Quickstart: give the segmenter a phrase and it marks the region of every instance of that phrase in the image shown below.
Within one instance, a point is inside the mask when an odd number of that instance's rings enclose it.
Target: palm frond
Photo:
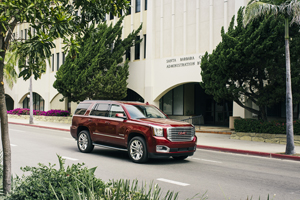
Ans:
[[[291,21],[291,24],[295,23],[299,25],[300,23],[300,1],[298,0],[293,0],[288,4],[286,6],[287,14],[294,17],[292,19]]]
[[[243,22],[244,26],[245,26],[253,20],[263,15],[269,15],[271,14],[276,15],[283,9],[282,5],[276,5],[268,3],[261,1],[251,1],[247,6],[244,13],[244,18]]]

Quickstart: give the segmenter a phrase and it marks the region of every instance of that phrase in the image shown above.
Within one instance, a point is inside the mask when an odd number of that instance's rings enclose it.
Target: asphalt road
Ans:
[[[79,152],[76,145],[76,141],[72,138],[68,132],[9,124],[12,153],[12,170],[13,174],[22,175],[20,167],[29,166],[37,166],[37,163],[49,164],[58,164],[57,154],[65,158],[67,165],[80,162],[84,162],[88,168],[97,166],[96,176],[105,181],[113,179],[127,179],[131,180],[138,179],[139,183],[147,183],[148,186],[151,182],[159,185],[164,193],[169,190],[179,192],[179,199],[185,199],[190,198],[199,192],[200,196],[206,193],[207,199],[217,200],[240,199],[244,200],[252,198],[253,200],[266,199],[269,194],[271,199],[278,200],[300,200],[300,162],[235,154],[203,150],[198,149],[194,156],[182,161],[176,161],[172,159],[154,159],[145,164],[136,164],[131,162],[128,157],[126,152],[112,150],[96,147],[92,153],[86,154]]]

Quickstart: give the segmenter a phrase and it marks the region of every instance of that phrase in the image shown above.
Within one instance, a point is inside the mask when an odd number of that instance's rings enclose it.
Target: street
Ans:
[[[56,153],[66,159],[66,165],[70,165],[73,163],[84,162],[88,168],[98,166],[95,175],[105,181],[112,179],[127,179],[131,180],[138,179],[139,183],[147,183],[148,186],[151,182],[159,185],[164,193],[169,190],[179,192],[179,199],[183,199],[192,198],[197,192],[200,196],[206,192],[208,199],[218,200],[225,199],[240,199],[245,200],[252,197],[253,200],[266,199],[269,193],[270,199],[287,200],[300,200],[300,162],[296,161],[284,160],[211,151],[198,149],[194,155],[183,161],[176,161],[172,159],[153,159],[144,164],[136,164],[131,162],[126,152],[119,151],[95,147],[93,152],[88,154],[81,153],[77,148],[76,142],[71,136],[69,132],[9,124],[9,128],[12,153],[12,174],[23,175],[19,167],[32,166],[37,166],[37,163],[48,165],[48,163],[59,165]]]

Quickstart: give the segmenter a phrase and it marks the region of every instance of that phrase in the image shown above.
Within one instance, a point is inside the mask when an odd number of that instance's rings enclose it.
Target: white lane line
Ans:
[[[182,186],[186,186],[191,185],[186,183],[180,182],[175,181],[162,178],[159,178],[156,180],[165,182],[178,185]]]
[[[9,144],[12,146],[18,146],[14,144],[13,144]]]
[[[24,132],[26,132],[26,131],[14,129],[9,129],[9,131]]]
[[[62,158],[69,160],[75,161],[79,160],[78,159],[67,157],[66,156],[62,156]]]
[[[209,160],[196,158],[193,158],[191,159],[197,160],[209,162],[218,163],[223,163],[219,161]]]

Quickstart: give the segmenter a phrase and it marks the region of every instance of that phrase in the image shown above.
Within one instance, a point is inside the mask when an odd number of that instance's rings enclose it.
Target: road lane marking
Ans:
[[[79,160],[78,159],[67,157],[66,156],[62,156],[62,158],[69,160],[75,161]]]
[[[12,146],[18,146],[14,144],[13,144],[9,144]]]
[[[9,129],[9,131],[24,132],[26,132],[26,131],[15,129]]]
[[[223,162],[211,160],[203,159],[196,158],[192,158],[192,159],[197,160],[209,162],[217,163],[221,163]]]
[[[167,179],[161,178],[159,178],[156,180],[169,183],[178,185],[182,186],[186,186],[191,185],[186,183],[180,182],[179,182]]]

